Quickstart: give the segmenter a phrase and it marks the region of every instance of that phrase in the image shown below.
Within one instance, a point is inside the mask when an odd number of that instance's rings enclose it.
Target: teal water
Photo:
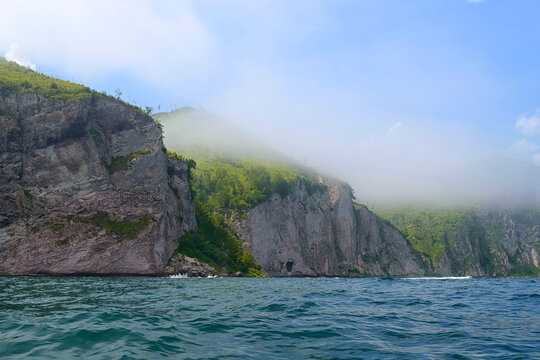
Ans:
[[[438,280],[412,279],[391,280],[369,279],[271,279],[223,278],[213,279],[0,277],[0,358],[163,359],[167,358],[292,359],[358,359],[470,359],[540,359],[540,279],[454,279]]]

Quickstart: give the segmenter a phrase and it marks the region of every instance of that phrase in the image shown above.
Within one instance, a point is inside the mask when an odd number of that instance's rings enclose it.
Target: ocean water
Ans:
[[[265,279],[231,278],[203,279],[184,278],[0,277],[0,358],[153,359],[250,359],[492,359],[540,359],[540,279],[328,279],[273,278]]]

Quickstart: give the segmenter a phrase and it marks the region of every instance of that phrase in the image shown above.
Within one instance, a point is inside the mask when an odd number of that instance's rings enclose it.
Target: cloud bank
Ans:
[[[490,18],[478,18],[475,9],[464,2],[420,2],[414,6],[398,1],[391,9],[376,1],[344,3],[329,1],[207,1],[77,0],[48,2],[30,0],[5,2],[0,13],[0,51],[19,63],[111,92],[121,87],[125,99],[167,110],[184,105],[199,106],[224,117],[247,132],[300,162],[350,182],[362,202],[467,199],[481,195],[534,193],[539,186],[529,176],[539,162],[539,114],[516,117],[522,112],[536,108],[540,104],[511,108],[509,104],[528,93],[525,87],[518,93],[503,80],[517,76],[496,73],[508,64],[492,63],[500,58],[506,45],[514,50],[516,37],[506,34],[515,27],[504,27]],[[484,46],[496,42],[496,53]],[[486,34],[496,36],[498,41],[485,40]],[[454,26],[456,22],[464,26],[463,32]],[[535,23],[521,20],[518,25]]]

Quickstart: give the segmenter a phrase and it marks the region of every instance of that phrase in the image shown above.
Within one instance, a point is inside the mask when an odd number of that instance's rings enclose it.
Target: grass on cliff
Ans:
[[[57,100],[61,100],[67,103],[84,100],[94,97],[105,97],[120,103],[133,110],[150,116],[152,109],[148,107],[144,110],[137,106],[124,101],[118,97],[114,97],[103,92],[98,92],[82,85],[67,81],[54,78],[37,72],[1,57],[0,58],[0,95],[5,97],[11,95],[31,93],[37,93],[49,98]],[[156,124],[159,128],[161,124]]]
[[[411,244],[425,259],[433,264],[439,260],[446,253],[449,258],[452,271],[466,273],[470,268],[472,261],[476,255],[478,263],[486,274],[495,275],[502,275],[497,272],[496,262],[493,251],[506,252],[499,243],[505,237],[505,230],[502,222],[507,215],[511,216],[513,220],[528,224],[532,226],[540,221],[540,212],[533,210],[526,210],[501,214],[496,211],[480,216],[469,210],[461,209],[436,209],[407,207],[405,208],[383,209],[376,212],[387,219],[409,240]],[[517,253],[512,256],[508,254],[508,260],[513,268],[508,275],[513,276],[537,276],[540,270],[532,264],[520,264]],[[464,240],[469,238],[472,252],[469,257],[460,262],[454,258],[453,246],[459,239]]]
[[[275,163],[252,160],[230,160],[197,158],[197,167],[193,174],[193,186],[197,199],[212,211],[232,210],[233,211],[246,210],[269,199],[274,194],[278,194],[282,197],[287,197],[296,181],[302,182],[309,194],[326,190],[326,185],[320,183],[314,175],[303,173],[291,167]]]
[[[40,93],[50,98],[62,100],[69,103],[70,102],[91,98],[92,90],[88,87],[70,82],[52,78],[34,71],[0,57],[0,96],[7,96],[12,94],[35,93]]]
[[[540,269],[533,264],[519,264],[513,268],[509,274],[509,276],[522,277],[528,277],[535,276],[535,277],[540,275]]]
[[[400,208],[398,209],[388,209],[377,211],[377,214],[388,220],[394,226],[409,240],[412,246],[426,258],[433,261],[439,260],[445,252],[449,244],[455,241],[459,229],[464,223],[466,216],[465,211],[459,210],[437,210],[414,208]]]
[[[191,176],[191,170],[197,168],[197,164],[195,160],[186,157],[182,155],[172,151],[167,150],[166,146],[162,146],[162,150],[166,155],[167,158],[175,158],[186,163],[187,163],[190,174]]]
[[[257,277],[264,276],[252,255],[243,249],[241,241],[235,236],[221,217],[214,215],[201,204],[196,202],[196,216],[198,227],[196,232],[186,234],[179,239],[179,246],[177,251],[213,266],[216,270],[220,271],[224,268],[230,272],[235,272],[239,271],[248,276],[253,276]]]
[[[150,150],[141,150],[136,152],[130,153],[126,155],[115,157],[112,158],[110,163],[105,165],[110,174],[120,171],[124,171],[130,168],[130,164],[132,160],[136,159],[143,155],[147,154],[151,152]]]
[[[96,214],[89,216],[83,216],[75,215],[71,217],[73,221],[83,223],[91,224],[99,228],[103,229],[108,233],[117,235],[122,239],[133,239],[154,220],[152,216],[146,215],[134,220],[128,221],[116,221],[112,220],[107,212],[101,211],[97,211]]]

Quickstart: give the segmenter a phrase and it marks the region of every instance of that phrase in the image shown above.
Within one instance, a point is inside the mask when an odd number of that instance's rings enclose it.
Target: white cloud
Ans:
[[[404,126],[402,122],[397,122],[390,127],[389,127],[387,131],[387,135],[390,136],[399,132]]]
[[[67,77],[73,77],[82,82],[91,78],[108,76],[113,72],[133,73],[155,85],[166,86],[200,76],[210,67],[215,56],[213,52],[216,47],[212,33],[202,22],[188,2],[165,1],[155,7],[154,2],[138,0],[128,1],[109,1],[105,0],[85,1],[80,0],[47,2],[36,0],[3,2],[0,14],[0,49],[6,49],[13,43],[19,44],[25,54],[39,61],[39,65],[58,68]]]
[[[533,162],[538,165],[540,165],[540,153],[537,153],[532,156],[532,158]]]
[[[5,58],[10,61],[13,61],[20,65],[31,69],[35,71],[36,69],[36,65],[29,60],[28,57],[24,56],[21,51],[18,44],[16,43],[11,43],[8,50],[5,55]]]
[[[522,115],[516,122],[515,127],[525,135],[529,136],[540,132],[540,111],[537,111],[535,115],[528,117],[526,115]]]
[[[511,146],[511,150],[516,153],[519,154],[528,154],[533,152],[537,150],[538,146],[532,142],[528,141],[524,138],[522,138],[522,139],[518,141]]]

